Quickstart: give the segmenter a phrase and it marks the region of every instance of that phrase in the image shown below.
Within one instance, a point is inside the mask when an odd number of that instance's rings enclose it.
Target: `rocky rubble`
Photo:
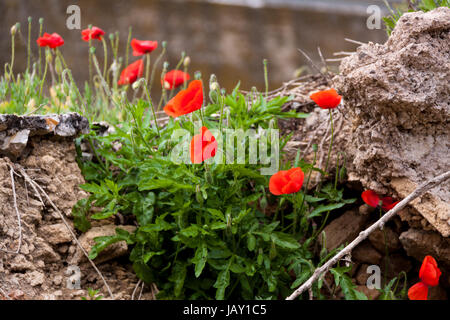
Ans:
[[[369,44],[360,46],[354,54],[344,59],[340,67],[341,74],[334,79],[335,86],[344,97],[345,102],[341,110],[351,121],[350,125],[352,139],[345,149],[352,158],[348,170],[350,180],[361,181],[364,186],[382,194],[393,194],[402,199],[420,184],[450,169],[450,8],[442,7],[426,13],[418,12],[405,14],[398,22],[388,41],[384,44]],[[445,237],[450,236],[450,180],[431,191],[422,199],[412,202],[411,206],[439,232]]]
[[[344,97],[343,105],[333,111],[341,130],[336,130],[334,160],[338,151],[344,151],[347,156],[348,185],[362,185],[362,189],[371,189],[380,194],[402,199],[422,183],[450,169],[450,9],[443,7],[426,13],[418,12],[405,14],[399,21],[388,41],[384,44],[368,43],[357,48],[356,52],[343,60],[340,67],[340,74],[334,78],[332,84]],[[400,245],[406,254],[420,261],[427,254],[433,255],[440,263],[448,264],[449,251],[444,249],[450,235],[450,181],[447,181],[413,202],[400,212],[396,224],[406,224],[410,228],[395,230],[396,236],[389,244],[397,249]],[[327,115],[320,110],[313,113],[315,118],[304,124],[314,130],[309,136],[302,135],[303,141],[308,141],[311,136],[324,136],[318,131],[328,120]],[[374,234],[370,240],[372,246],[379,250],[381,244],[373,241],[381,236]],[[320,138],[313,138],[320,147]],[[341,226],[335,225],[337,231]]]
[[[108,298],[107,292],[102,281],[84,256],[80,254],[80,250],[60,216],[43,197],[38,197],[32,187],[20,176],[19,167],[24,168],[29,177],[41,186],[69,223],[72,231],[81,236],[73,227],[71,220],[72,207],[79,200],[88,196],[78,186],[84,183],[84,179],[76,162],[76,152],[73,140],[78,134],[88,132],[89,125],[86,119],[75,113],[57,116],[30,116],[0,115],[0,289],[13,299],[78,299],[82,296],[87,296],[87,288],[99,289],[102,295]],[[129,299],[138,281],[129,263],[119,263],[115,260],[127,252],[127,243],[116,243],[115,250],[103,252],[95,262],[108,282],[117,299]],[[105,221],[110,225],[96,225],[87,233],[82,235],[79,239],[85,249],[89,250],[93,242],[93,237],[113,234],[115,226],[113,221]],[[21,218],[21,227],[19,228],[14,204],[13,187],[11,177],[11,168],[15,169],[14,180],[14,190],[16,194],[17,208]],[[80,275],[80,286],[68,287],[68,281],[74,276],[78,276],[74,272]],[[131,232],[134,226],[119,226]],[[20,243],[20,252],[14,254]],[[6,299],[0,293],[0,299]]]

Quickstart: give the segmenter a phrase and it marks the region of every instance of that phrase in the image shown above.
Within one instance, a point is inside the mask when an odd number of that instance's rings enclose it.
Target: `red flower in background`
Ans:
[[[419,272],[419,277],[421,281],[412,286],[408,291],[408,296],[410,300],[427,300],[428,294],[428,290],[430,286],[437,286],[439,282],[439,278],[441,274],[440,270],[437,266],[436,260],[431,256],[426,256],[423,261],[422,265]]]
[[[193,80],[189,85],[187,89],[181,91],[174,97],[170,100],[164,108],[165,113],[170,116],[174,118],[183,115],[188,114],[201,108],[203,103],[203,91],[202,82],[199,80]]]
[[[331,89],[327,90],[321,91],[311,94],[310,97],[320,108],[325,109],[331,109],[335,108],[340,104],[342,97],[337,93],[335,89]]]
[[[103,30],[97,27],[94,26],[90,29],[86,29],[82,30],[81,35],[82,33],[82,40],[86,41],[87,42],[91,39],[100,40],[101,42],[102,38],[102,37],[105,33]]]
[[[400,202],[401,201],[394,201],[392,197],[386,197],[380,198],[377,193],[371,190],[367,190],[363,192],[361,196],[364,202],[370,206],[376,208],[380,206],[383,210],[388,211],[395,207],[396,204]]]
[[[131,42],[131,45],[133,49],[133,56],[141,56],[145,54],[150,53],[155,50],[158,46],[158,42],[156,41],[144,41],[138,40],[134,38]]]
[[[55,33],[52,34],[44,33],[45,34],[37,39],[37,44],[41,47],[45,47],[47,46],[53,49],[57,47],[61,46],[65,43],[63,39],[59,34]]]
[[[195,135],[191,141],[190,150],[191,162],[195,164],[199,164],[208,159],[215,156],[218,145],[216,139],[206,127],[202,127],[200,131],[202,133]]]
[[[303,184],[304,178],[304,174],[301,168],[293,168],[285,171],[280,171],[275,174],[270,178],[269,187],[270,192],[275,195],[289,194],[299,192]]]
[[[166,89],[171,90],[178,87],[190,79],[190,78],[189,74],[179,70],[171,70],[165,74],[164,79],[161,80],[162,84]]]
[[[142,59],[139,60],[131,64],[123,70],[120,76],[120,78],[118,82],[118,85],[132,84],[133,83],[140,77],[142,77],[143,73],[144,66],[143,61]]]

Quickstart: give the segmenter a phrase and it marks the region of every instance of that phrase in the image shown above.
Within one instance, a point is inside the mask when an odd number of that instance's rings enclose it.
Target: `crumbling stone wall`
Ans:
[[[85,249],[89,251],[94,237],[114,233],[114,222],[109,221],[103,222],[110,225],[96,225],[88,232],[80,236],[74,228],[71,219],[72,206],[79,200],[88,196],[78,186],[84,183],[84,179],[76,162],[76,151],[73,139],[79,134],[89,132],[88,120],[76,114],[58,115],[21,117],[13,115],[0,115],[0,290],[0,299],[78,299],[82,296],[87,296],[87,288],[100,289],[102,296],[109,297],[102,281],[87,260],[81,253],[70,232],[58,214],[43,196],[38,197],[30,184],[26,184],[20,173],[20,168],[24,169],[28,176],[42,187],[52,201],[65,217]],[[126,243],[118,243],[114,248],[102,254],[97,264],[110,285],[117,299],[129,299],[138,280],[129,265],[110,260],[126,253],[128,249]],[[76,274],[68,269],[72,265],[79,268],[80,286],[69,287],[66,282]],[[17,218],[16,207],[22,219],[20,229]],[[11,177],[11,169],[13,170],[14,188]],[[17,206],[13,203],[15,190]],[[14,253],[20,245],[19,253]],[[100,264],[106,260],[108,264]]]
[[[346,149],[353,157],[349,171],[350,180],[361,181],[364,186],[383,194],[392,193],[402,199],[420,184],[450,169],[450,9],[443,7],[427,13],[419,12],[405,14],[399,21],[388,41],[384,44],[375,44],[371,43],[359,47],[356,53],[343,60],[340,68],[341,74],[334,79],[335,86],[346,99],[342,111],[351,116],[352,138]],[[411,207],[422,216],[440,233],[445,237],[450,236],[450,180],[430,192],[423,199],[412,202]]]

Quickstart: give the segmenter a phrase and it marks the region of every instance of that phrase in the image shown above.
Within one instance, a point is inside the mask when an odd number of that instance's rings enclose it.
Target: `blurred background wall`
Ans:
[[[384,28],[370,31],[366,26],[368,5],[376,4],[387,14],[383,0],[183,0],[0,0],[0,63],[2,67],[11,57],[9,30],[16,21],[21,23],[22,39],[17,42],[16,71],[23,71],[26,58],[27,17],[33,17],[32,46],[35,57],[37,53],[38,20],[41,16],[45,19],[44,32],[58,32],[67,42],[61,49],[69,66],[73,68],[76,81],[84,81],[88,76],[88,53],[87,44],[81,40],[80,30],[70,30],[66,27],[67,7],[74,4],[81,8],[81,28],[85,28],[90,24],[100,27],[108,33],[119,31],[121,39],[120,54],[125,55],[125,46],[129,27],[133,26],[133,36],[142,40],[168,41],[168,60],[172,69],[176,65],[183,50],[192,58],[191,73],[199,69],[206,78],[212,73],[216,74],[222,86],[231,89],[240,79],[243,88],[248,89],[253,86],[263,89],[264,85],[262,59],[267,58],[269,62],[270,88],[277,88],[282,82],[293,78],[297,69],[309,63],[296,48],[300,48],[318,62],[317,46],[321,48],[325,58],[333,58],[333,53],[339,51],[353,51],[356,46],[343,40],[349,38],[364,42],[384,42],[387,38]],[[98,43],[98,58],[102,59],[102,43]],[[136,60],[131,56],[130,61]]]

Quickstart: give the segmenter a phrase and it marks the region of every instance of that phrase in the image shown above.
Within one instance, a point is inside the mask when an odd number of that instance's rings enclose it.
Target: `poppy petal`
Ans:
[[[342,97],[337,93],[335,89],[331,89],[327,90],[321,91],[311,94],[310,97],[320,108],[325,109],[330,109],[335,108],[340,104]]]
[[[375,208],[379,206],[380,199],[378,195],[374,191],[370,190],[365,190],[361,195],[362,198],[365,203]]]
[[[419,278],[420,278],[422,282],[429,286],[434,286],[438,285],[440,276],[441,276],[441,272],[439,268],[437,267],[437,263],[435,259],[431,256],[427,255],[424,259],[421,267],[419,273]]]
[[[428,294],[428,286],[422,282],[419,282],[414,285],[408,290],[408,298],[411,300],[427,300]]]

